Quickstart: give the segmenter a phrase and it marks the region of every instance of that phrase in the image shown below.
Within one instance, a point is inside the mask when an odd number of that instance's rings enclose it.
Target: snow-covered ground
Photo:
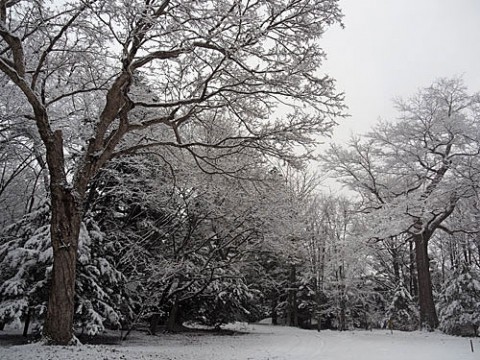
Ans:
[[[466,338],[448,336],[440,333],[414,332],[410,333],[396,332],[392,334],[385,330],[336,332],[332,331],[315,331],[265,325],[244,325],[236,327],[248,334],[216,335],[209,333],[196,333],[172,334],[156,336],[147,336],[142,333],[134,333],[130,339],[117,345],[84,345],[72,347],[57,347],[34,344],[14,346],[0,340],[0,360],[7,360],[54,360],[59,359],[77,360],[96,359],[103,360],[118,359],[201,360],[348,360],[480,360],[480,338],[473,339],[475,353],[471,352],[470,339]]]

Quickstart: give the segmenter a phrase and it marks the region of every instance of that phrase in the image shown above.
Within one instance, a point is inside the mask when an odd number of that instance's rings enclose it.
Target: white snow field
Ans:
[[[304,330],[293,328],[265,325],[242,325],[240,329],[248,334],[218,335],[206,333],[163,334],[159,336],[147,336],[142,333],[134,333],[128,341],[114,345],[83,345],[71,347],[57,347],[38,344],[19,345],[13,346],[0,342],[0,360],[64,360],[88,360],[92,359],[105,360],[115,359],[126,360],[147,359],[170,360],[467,360],[480,359],[480,338],[472,339],[475,352],[471,351],[470,338],[465,338],[448,336],[440,333],[416,332],[409,333],[396,331],[392,334],[386,330],[362,331],[348,331],[344,332]]]

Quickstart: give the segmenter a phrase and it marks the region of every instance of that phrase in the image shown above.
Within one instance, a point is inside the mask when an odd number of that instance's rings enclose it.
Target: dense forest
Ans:
[[[218,328],[227,322],[269,319],[275,324],[316,329],[388,328],[409,331],[421,328],[462,335],[477,335],[480,324],[480,94],[469,92],[461,78],[442,78],[395,104],[399,118],[381,122],[346,143],[318,147],[348,112],[334,80],[320,72],[325,55],[318,41],[328,27],[343,20],[336,0],[245,1],[99,0],[59,2],[0,0],[0,315],[0,331],[6,326],[22,326],[25,334],[40,332],[53,344],[70,344],[75,334],[96,335],[107,329],[118,329],[126,339],[132,329],[142,327],[152,334],[162,331],[180,331],[191,322]],[[325,191],[326,180],[337,182],[337,191]]]

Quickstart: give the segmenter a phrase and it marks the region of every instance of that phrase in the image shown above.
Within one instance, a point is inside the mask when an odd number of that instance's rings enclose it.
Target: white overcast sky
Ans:
[[[379,118],[388,119],[395,118],[396,114],[392,101],[393,97],[408,97],[414,94],[419,88],[429,86],[436,78],[463,75],[466,84],[471,91],[480,91],[480,0],[340,0],[340,5],[343,11],[345,28],[335,27],[328,29],[321,40],[321,45],[327,53],[327,60],[321,69],[337,80],[337,88],[346,93],[346,103],[349,107],[350,118],[344,119],[334,133],[334,139],[346,140],[351,133],[361,133],[367,131]]]

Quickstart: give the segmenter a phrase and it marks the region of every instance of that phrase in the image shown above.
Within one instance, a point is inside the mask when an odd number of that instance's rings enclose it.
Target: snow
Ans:
[[[163,334],[159,336],[147,336],[142,333],[133,333],[130,339],[116,345],[84,345],[72,347],[57,347],[38,344],[18,345],[10,345],[0,337],[0,359],[5,360],[21,359],[26,360],[55,360],[66,359],[73,360],[96,359],[106,360],[115,359],[202,360],[353,360],[453,360],[478,360],[480,351],[480,338],[472,339],[476,353],[471,352],[469,338],[455,337],[436,332],[390,332],[385,330],[363,331],[348,331],[344,332],[304,330],[279,326],[242,324],[235,327],[247,334],[223,335],[200,332],[176,334]]]

